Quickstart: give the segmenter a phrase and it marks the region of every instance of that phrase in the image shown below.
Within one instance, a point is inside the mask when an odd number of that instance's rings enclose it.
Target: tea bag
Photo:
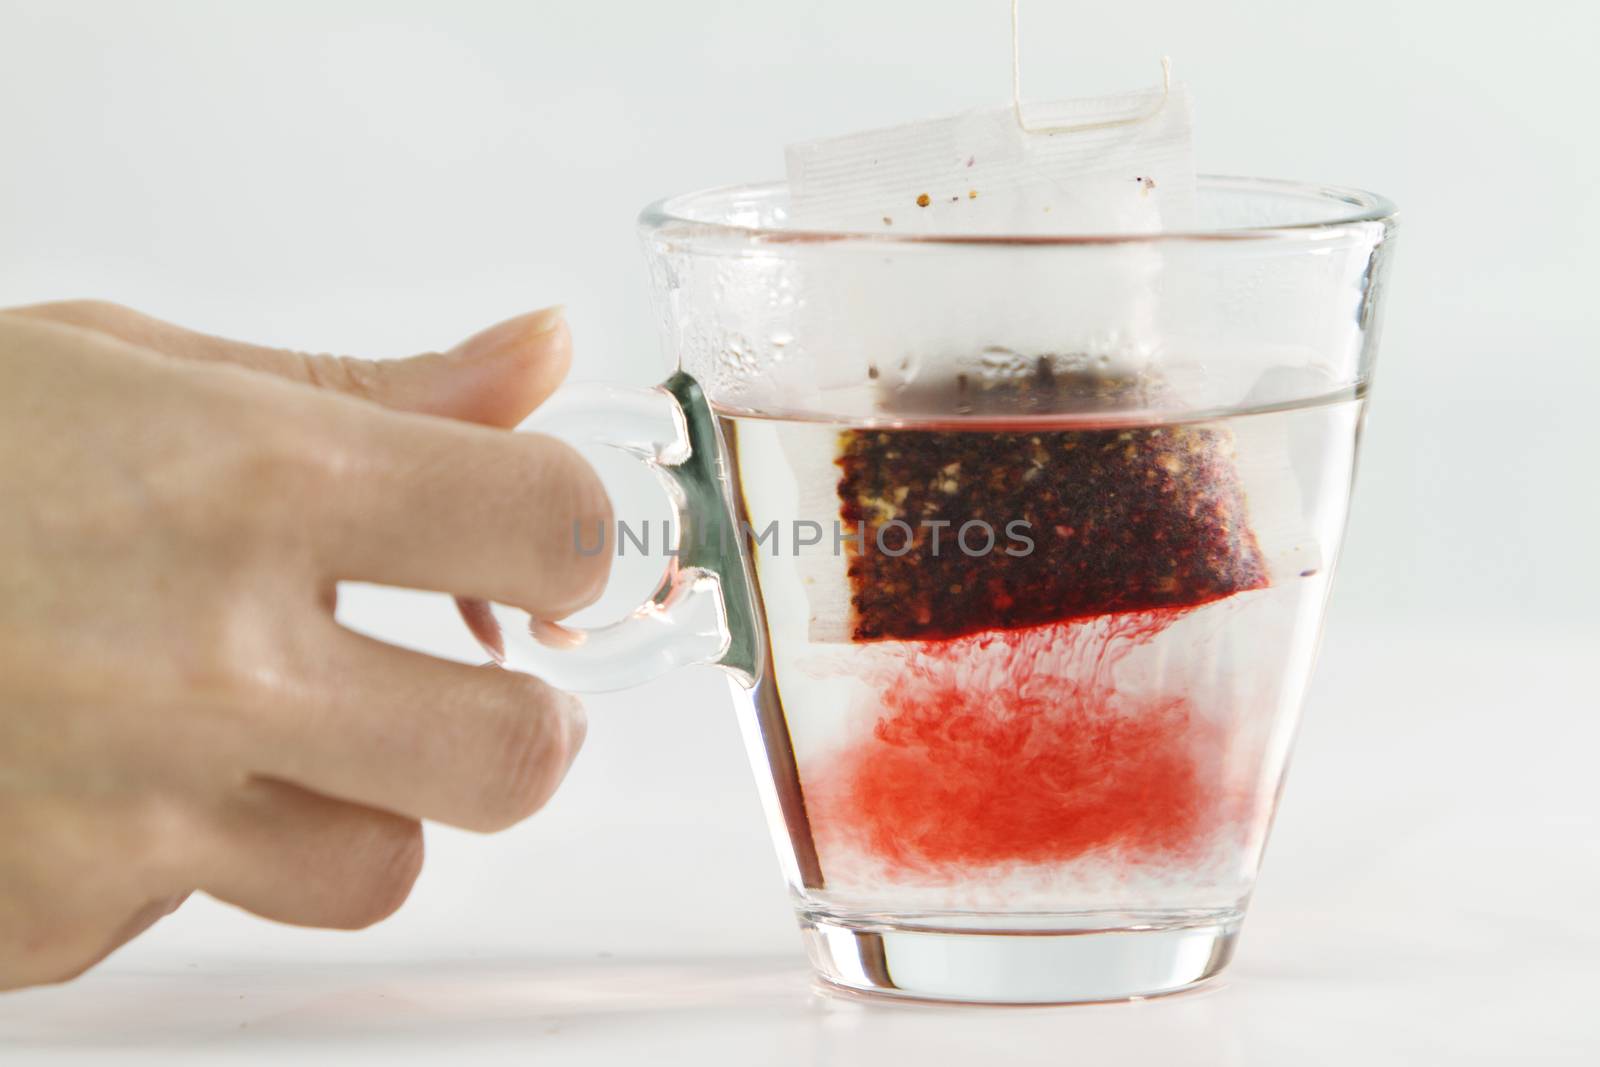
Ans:
[[[1205,424],[1100,429],[843,431],[839,439],[837,496],[844,520],[865,525],[866,534],[847,559],[849,640],[934,639],[1157,608],[1191,607],[1266,584],[1266,568],[1251,529],[1227,431]],[[1026,388],[1037,405],[1081,411],[1114,404],[1125,383],[1085,376],[1000,387],[1005,394]],[[904,524],[883,550],[878,532],[896,520]]]
[[[799,486],[833,486],[831,497],[801,488],[800,512],[831,517],[864,535],[841,553],[818,552],[798,561],[810,604],[812,641],[927,640],[1161,607],[1189,607],[1267,584],[1266,569],[1250,526],[1226,430],[1203,426],[1015,430],[958,428],[947,420],[987,415],[1044,417],[1150,409],[1170,390],[1159,370],[1159,245],[1104,246],[1098,255],[1002,255],[964,279],[959,312],[949,315],[939,257],[906,256],[893,275],[871,260],[836,267],[824,305],[834,314],[806,325],[822,371],[815,386],[824,405],[838,405],[846,392],[867,390],[871,410],[911,421],[910,429],[853,429],[840,432],[830,471],[797,471]],[[791,224],[802,229],[955,237],[1113,236],[1189,229],[1193,222],[1195,189],[1189,99],[1181,84],[1144,92],[975,113],[790,147]],[[858,291],[873,301],[857,314],[838,314]],[[924,287],[929,300],[902,299],[895,286]],[[795,448],[791,463],[819,465],[823,457]],[[945,421],[941,428],[915,428],[917,415]]]

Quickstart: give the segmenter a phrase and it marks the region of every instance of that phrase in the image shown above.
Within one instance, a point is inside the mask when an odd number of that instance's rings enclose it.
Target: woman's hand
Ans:
[[[362,927],[388,915],[404,900],[421,866],[423,818],[489,832],[537,811],[558,785],[585,733],[577,701],[525,675],[450,663],[359,636],[334,622],[335,583],[345,578],[501,600],[554,620],[592,601],[606,580],[607,558],[575,551],[573,523],[610,522],[610,505],[592,470],[570,449],[551,438],[503,432],[555,389],[569,364],[569,336],[557,309],[506,321],[443,353],[384,363],[276,351],[199,335],[108,304],[73,303],[0,311],[0,988],[66,979],[89,967],[198,889],[272,919],[313,926]]]

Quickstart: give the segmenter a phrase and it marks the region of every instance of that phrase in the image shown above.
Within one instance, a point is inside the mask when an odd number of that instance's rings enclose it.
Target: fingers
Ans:
[[[66,917],[62,924],[68,928],[64,935],[51,937],[43,950],[23,954],[28,958],[0,960],[0,992],[32,985],[68,982],[79,977],[180,906],[188,898],[186,892],[144,903],[120,920],[101,914],[76,914]],[[0,928],[0,935],[7,943],[16,941]]]
[[[92,958],[82,962],[69,977],[75,977],[95,966],[124,945],[144,932],[161,919],[172,913],[185,902],[190,894],[183,892],[152,901],[138,908],[112,935],[101,951]]]
[[[258,391],[236,399],[262,414],[268,424],[251,428],[245,446],[225,445],[218,454],[247,447],[298,458],[317,480],[305,484],[290,508],[268,507],[317,544],[325,582],[359,580],[501,600],[556,619],[592,602],[603,588],[610,564],[605,553],[579,553],[576,531],[610,528],[611,506],[594,472],[569,448],[549,438],[489,432],[457,422],[359,408],[327,396],[313,419],[267,416],[267,398]],[[415,412],[442,405],[459,415],[509,421],[554,386],[567,361],[567,335],[557,312],[541,312],[495,326],[446,354],[396,362],[321,361],[205,337],[106,304],[65,304],[12,311],[69,331],[66,322],[91,324],[98,337],[156,346],[191,357],[272,365],[286,374],[303,373]],[[547,376],[504,375],[505,366],[530,366],[541,360]],[[522,393],[511,394],[496,384],[521,383]]]
[[[275,708],[261,719],[251,745],[254,771],[336,798],[417,818],[427,818],[474,830],[491,831],[509,827],[542,807],[563,779],[587,732],[581,703],[529,675],[455,663],[404,650],[346,631],[329,622],[327,634],[317,643],[321,656],[302,698]]]
[[[350,929],[366,927],[392,914],[406,899],[421,869],[424,851],[422,828],[416,820],[321,796],[282,782],[256,778],[228,797],[217,815],[213,843],[201,863],[200,888],[215,897],[269,919],[298,925]]]
[[[6,790],[0,773],[0,990],[35,984],[65,981],[80,975],[182,902],[182,875],[172,858],[183,839],[184,820],[172,818],[172,808],[163,802],[111,788],[82,796],[54,789],[50,777],[23,781],[22,788]],[[105,775],[108,784],[119,776]]]
[[[337,482],[311,502],[324,580],[357,580],[497,600],[519,606],[542,618],[559,619],[592,602],[603,589],[611,566],[608,553],[581,550],[577,532],[610,528],[613,510],[597,474],[573,449],[554,439],[534,434],[509,434],[452,422],[385,415],[362,424],[353,450],[358,460],[337,475]]]
[[[372,361],[343,356],[316,355],[237,342],[191,331],[104,301],[71,301],[11,309],[7,314],[39,319],[101,333],[174,358],[229,363],[366,399],[393,409],[438,415],[495,426],[512,427],[552,393],[565,376],[571,360],[570,337],[559,306],[512,318],[478,333],[444,353],[430,353],[402,360]]]
[[[611,506],[594,472],[571,449],[546,437],[484,433],[442,420],[418,420],[394,416],[370,418],[330,402],[308,426],[280,416],[278,429],[252,427],[255,438],[274,437],[293,455],[339,453],[328,465],[344,476],[313,483],[290,511],[292,521],[330,549],[325,580],[362,580],[511,602],[541,616],[559,618],[593,601],[603,588],[610,564],[605,553],[579,553],[576,531],[610,527]],[[569,361],[569,339],[558,308],[534,313],[493,326],[446,353],[378,363],[329,357],[311,357],[208,337],[105,303],[73,302],[18,309],[4,313],[187,359],[243,365],[365,397],[412,413],[445,414],[497,423],[513,422],[555,388]],[[325,504],[335,531],[316,529],[306,513],[320,514]],[[238,398],[265,410],[264,396]]]

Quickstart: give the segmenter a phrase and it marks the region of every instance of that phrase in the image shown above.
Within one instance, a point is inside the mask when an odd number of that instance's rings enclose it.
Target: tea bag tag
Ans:
[[[1191,109],[1186,86],[1170,82],[1156,88],[1104,96],[988,109],[792,145],[785,150],[792,225],[799,229],[925,236],[976,236],[1125,235],[1192,228],[1194,213],[1195,179]]]

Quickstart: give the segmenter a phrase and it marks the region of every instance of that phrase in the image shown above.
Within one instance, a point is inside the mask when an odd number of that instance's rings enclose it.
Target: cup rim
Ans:
[[[889,245],[978,246],[1091,246],[1186,241],[1232,241],[1294,238],[1318,240],[1337,236],[1355,227],[1379,224],[1388,234],[1398,222],[1398,207],[1386,197],[1358,188],[1278,179],[1202,174],[1197,177],[1198,188],[1237,193],[1255,192],[1321,202],[1331,210],[1329,215],[1299,222],[1201,230],[1177,230],[1122,234],[913,234],[856,230],[823,230],[776,226],[751,226],[711,220],[684,212],[683,203],[709,197],[769,197],[787,186],[784,180],[728,185],[662,198],[644,207],[638,217],[638,225],[646,234],[671,229],[677,236],[734,239],[749,243],[777,244],[837,241]]]

